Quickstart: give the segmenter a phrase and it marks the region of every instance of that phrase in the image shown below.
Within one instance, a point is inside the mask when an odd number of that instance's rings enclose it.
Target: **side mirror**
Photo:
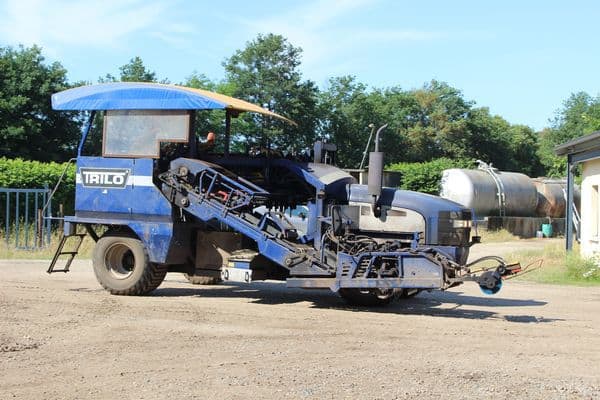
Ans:
[[[481,236],[472,236],[471,240],[471,244],[477,244],[481,243]]]

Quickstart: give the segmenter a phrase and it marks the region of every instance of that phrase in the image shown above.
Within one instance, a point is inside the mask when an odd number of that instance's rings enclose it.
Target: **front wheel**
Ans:
[[[338,291],[339,294],[348,304],[356,306],[366,306],[370,307],[377,306],[383,306],[388,304],[398,297],[395,289],[353,289],[343,288]]]
[[[99,239],[95,246],[92,258],[95,276],[103,288],[115,295],[145,295],[158,287],[163,282],[169,266],[150,262],[145,247],[139,239],[132,237],[108,234]]]

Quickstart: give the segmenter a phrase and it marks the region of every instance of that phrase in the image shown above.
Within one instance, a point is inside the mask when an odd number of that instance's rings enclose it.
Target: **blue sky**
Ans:
[[[107,73],[118,74],[118,68],[134,56],[140,56],[151,70],[175,83],[182,81],[194,70],[216,79],[223,78],[222,61],[259,33],[281,33],[293,44],[303,48],[302,75],[324,88],[329,77],[350,74],[369,86],[380,87],[398,85],[406,89],[415,88],[432,79],[442,80],[462,90],[465,97],[514,123],[522,123],[541,130],[571,93],[583,90],[595,96],[600,92],[600,79],[597,23],[600,16],[600,1],[405,1],[383,0],[226,1],[126,0],[80,1],[0,0],[0,46],[39,44],[48,60],[61,62],[69,72],[69,79],[94,81]]]

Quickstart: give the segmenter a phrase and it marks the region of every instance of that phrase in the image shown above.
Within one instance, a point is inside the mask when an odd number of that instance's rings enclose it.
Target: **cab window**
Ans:
[[[104,119],[103,144],[103,157],[145,157],[158,158],[160,154],[160,142],[188,142],[190,127],[190,113],[185,110],[111,110],[106,112]]]

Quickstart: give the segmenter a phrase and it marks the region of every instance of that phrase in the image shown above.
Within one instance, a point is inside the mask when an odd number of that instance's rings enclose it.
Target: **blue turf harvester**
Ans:
[[[77,251],[62,251],[66,238],[75,236],[81,241],[84,235],[76,228],[81,225],[96,242],[93,257],[94,272],[101,285],[113,294],[143,295],[159,287],[167,272],[183,272],[192,283],[210,284],[225,280],[248,282],[269,279],[285,280],[290,288],[328,288],[355,304],[373,305],[384,304],[396,298],[409,297],[423,290],[446,289],[466,281],[476,281],[488,294],[500,290],[502,277],[519,272],[519,264],[508,265],[499,257],[485,257],[496,265],[475,273],[467,262],[469,247],[478,240],[471,241],[471,212],[459,204],[430,195],[382,187],[383,153],[378,151],[379,131],[376,140],[376,151],[369,156],[369,185],[359,185],[351,175],[334,166],[336,149],[334,144],[316,142],[312,162],[282,156],[277,152],[255,150],[236,155],[229,150],[230,120],[243,112],[261,113],[265,118],[285,118],[252,104],[212,92],[170,85],[142,83],[111,83],[69,89],[52,96],[53,109],[92,111],[78,148],[76,182],[75,215],[65,217],[64,237],[48,271],[53,273],[60,254],[68,254],[65,273]],[[222,150],[217,153],[211,143],[198,143],[195,132],[196,110],[225,110],[226,124]],[[97,112],[102,116],[102,148],[98,155],[85,155],[94,138],[87,137]]]

